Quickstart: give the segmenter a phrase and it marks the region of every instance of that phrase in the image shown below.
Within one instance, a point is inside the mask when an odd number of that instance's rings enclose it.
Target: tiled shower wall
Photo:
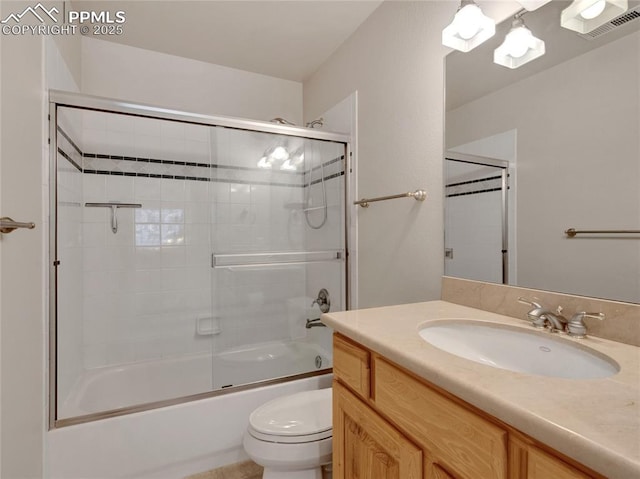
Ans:
[[[329,200],[328,223],[320,230],[310,230],[300,209],[305,199],[305,173],[260,171],[255,163],[275,136],[249,132],[114,115],[85,113],[79,149],[84,152],[81,203],[114,201],[141,204],[138,209],[118,208],[118,232],[111,231],[111,211],[107,208],[82,208],[82,239],[83,279],[81,323],[83,367],[87,369],[139,361],[224,350],[258,342],[305,337],[304,320],[312,314],[307,284],[309,271],[303,266],[288,266],[211,268],[212,253],[219,254],[339,248],[344,234],[340,197],[334,198],[342,180],[342,161],[336,161],[325,168],[326,187]],[[315,154],[314,165],[343,153],[340,147],[326,143],[315,153],[315,142],[307,150]],[[343,263],[331,263],[325,281],[334,281]],[[311,187],[316,202],[322,198],[318,182]],[[218,334],[197,334],[198,319],[202,327]],[[343,301],[336,290],[336,306]],[[319,168],[310,180],[319,180]],[[341,289],[341,283],[329,289]]]

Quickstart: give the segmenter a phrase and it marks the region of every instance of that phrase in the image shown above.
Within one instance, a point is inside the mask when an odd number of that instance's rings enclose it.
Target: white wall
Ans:
[[[636,139],[640,128],[638,86],[640,33],[635,33],[566,62],[447,113],[447,122],[455,127],[447,131],[451,147],[517,127],[517,239],[518,283],[527,287],[638,302],[640,252],[635,241],[618,238],[589,238],[567,239],[563,233],[569,227],[589,229],[637,229],[640,225],[640,195],[637,184],[640,180],[639,145]]]
[[[268,121],[276,117],[282,117],[298,124],[302,122],[302,87],[300,83],[170,55],[86,37],[82,39],[82,93],[132,101],[198,113],[239,117]]]

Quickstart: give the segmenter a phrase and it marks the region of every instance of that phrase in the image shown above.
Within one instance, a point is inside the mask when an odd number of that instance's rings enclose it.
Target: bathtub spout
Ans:
[[[322,323],[320,318],[315,318],[317,319],[308,319],[307,318],[305,327],[308,329],[315,327],[326,327],[326,325]]]

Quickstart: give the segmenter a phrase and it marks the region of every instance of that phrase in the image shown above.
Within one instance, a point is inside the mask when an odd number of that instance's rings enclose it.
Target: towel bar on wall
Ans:
[[[640,234],[640,230],[577,230],[573,228],[568,228],[565,232],[566,235],[571,238],[575,237],[578,234]]]
[[[411,197],[418,201],[424,201],[427,195],[425,191],[420,189],[413,192],[401,193],[401,194],[379,197],[369,199],[365,198],[362,199],[353,203],[354,205],[358,205],[364,208],[368,207],[370,203],[400,198]]]

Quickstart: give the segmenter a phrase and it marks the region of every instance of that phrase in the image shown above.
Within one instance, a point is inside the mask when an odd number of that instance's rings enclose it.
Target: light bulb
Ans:
[[[280,169],[282,170],[289,171],[293,171],[297,169],[295,165],[290,162],[292,161],[288,159],[281,165]]]
[[[531,31],[523,26],[515,28],[508,33],[506,38],[508,54],[514,58],[521,58],[527,53],[532,35]]]
[[[479,7],[474,4],[469,4],[458,11],[455,16],[455,26],[459,36],[465,40],[468,40],[474,37],[480,30],[480,22],[483,16]]]
[[[606,0],[599,0],[584,10],[580,12],[580,16],[586,20],[590,20],[595,18],[599,16],[604,10],[606,6]]]

